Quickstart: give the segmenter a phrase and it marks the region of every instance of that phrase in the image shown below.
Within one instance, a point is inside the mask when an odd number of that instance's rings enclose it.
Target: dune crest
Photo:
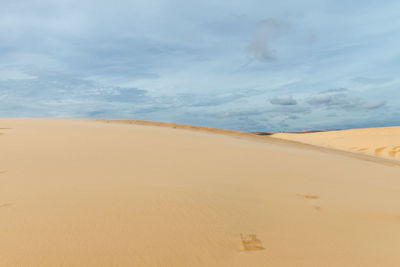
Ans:
[[[380,157],[397,160],[400,160],[400,127],[383,127],[377,128],[354,129],[337,131],[294,133],[276,133],[272,135],[272,137],[281,139],[294,141],[334,149]]]

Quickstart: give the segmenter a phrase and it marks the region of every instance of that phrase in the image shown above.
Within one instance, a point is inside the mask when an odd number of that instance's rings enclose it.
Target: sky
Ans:
[[[400,1],[396,0],[307,0],[299,1],[241,0],[198,1],[176,0],[115,0],[0,0],[0,117],[41,117],[134,119],[171,122],[245,131],[280,131],[325,130],[400,125]]]

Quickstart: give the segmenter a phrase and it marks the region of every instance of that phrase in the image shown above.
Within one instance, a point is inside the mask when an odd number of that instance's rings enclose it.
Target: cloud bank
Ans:
[[[399,1],[389,0],[383,4],[376,1],[354,1],[316,2],[312,0],[284,2],[252,0],[246,2],[218,1],[191,2],[180,0],[158,0],[150,2],[121,0],[117,4],[103,0],[59,0],[3,0],[0,4],[0,117],[76,117],[140,119],[157,120],[247,131],[266,131],[345,128],[350,127],[395,125],[400,123],[400,81],[398,76],[400,53],[397,45],[400,34],[400,23],[398,19]]]

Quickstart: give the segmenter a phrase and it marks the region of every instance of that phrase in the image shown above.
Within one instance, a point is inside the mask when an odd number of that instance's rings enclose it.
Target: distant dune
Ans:
[[[276,134],[276,138],[216,129],[137,121],[106,121],[59,119],[0,119],[0,266],[198,266],[363,266],[400,266],[400,166],[396,161],[376,158],[374,154],[397,160],[400,155],[396,150],[399,128],[353,130],[328,133],[311,133],[298,135]],[[356,157],[350,154],[277,139],[281,138],[374,155]]]
[[[335,149],[352,152],[387,158],[391,159],[400,160],[400,127],[383,127],[379,128],[351,129],[350,130],[332,131],[309,133],[277,133],[272,135],[273,137],[288,140],[325,147]]]

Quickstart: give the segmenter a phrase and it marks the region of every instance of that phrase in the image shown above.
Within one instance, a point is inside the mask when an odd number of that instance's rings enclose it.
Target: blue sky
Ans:
[[[332,129],[400,125],[400,2],[394,0],[376,1],[308,0],[300,1],[238,0],[202,1],[162,0],[147,1],[61,0],[0,0],[0,117],[73,117],[138,119],[173,122],[247,131],[290,131],[306,129]]]

